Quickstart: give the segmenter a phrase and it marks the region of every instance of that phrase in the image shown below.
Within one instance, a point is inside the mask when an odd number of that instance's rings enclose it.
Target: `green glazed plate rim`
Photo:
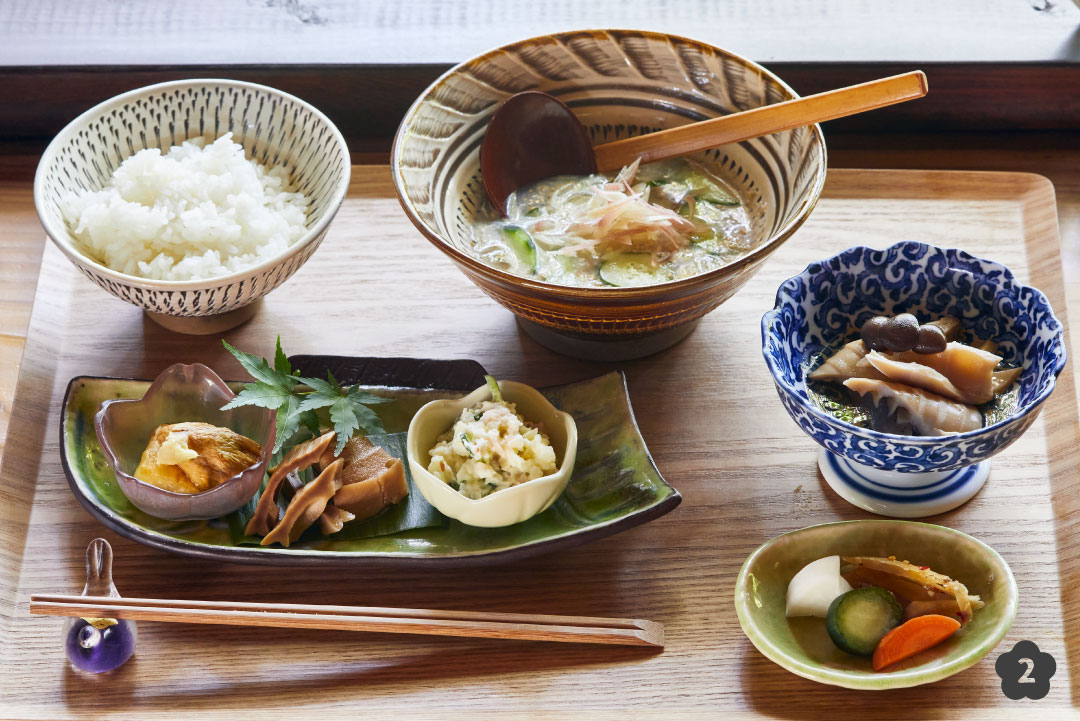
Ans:
[[[82,382],[131,381],[150,384],[150,380],[108,376],[79,375],[70,380],[65,391],[60,414],[60,454],[62,467],[72,494],[95,519],[121,536],[155,549],[208,561],[262,565],[312,565],[380,568],[453,567],[474,566],[517,561],[597,540],[648,522],[668,513],[681,503],[681,494],[663,478],[641,436],[630,401],[625,375],[618,371],[620,389],[626,396],[629,424],[641,443],[644,455],[659,480],[671,492],[653,504],[619,517],[578,528],[557,536],[532,540],[519,545],[491,550],[470,550],[435,554],[418,552],[376,551],[339,551],[314,549],[215,545],[189,541],[141,526],[122,517],[98,499],[78,473],[69,458],[67,445],[69,406],[73,392]],[[347,373],[345,368],[398,361],[416,364],[422,368],[432,366],[453,368],[458,379],[471,375],[465,365],[475,366],[481,378],[484,371],[480,365],[472,361],[437,361],[425,359],[384,359],[335,356],[296,356],[291,359],[308,367],[331,367],[342,382],[351,382],[338,373]],[[387,387],[411,388],[395,384]],[[419,389],[431,387],[420,383]]]
[[[739,623],[744,633],[754,646],[767,658],[791,673],[824,684],[859,690],[885,690],[911,687],[936,682],[966,669],[978,662],[999,644],[1013,624],[1018,610],[1019,596],[1014,576],[1007,562],[991,547],[973,536],[948,527],[921,522],[890,519],[863,519],[816,524],[782,534],[764,543],[748,556],[740,568],[735,587],[734,600]],[[843,527],[869,524],[920,527],[931,533],[950,533],[963,538],[982,550],[1004,574],[1009,596],[1006,612],[997,621],[990,635],[978,645],[954,659],[933,668],[922,670],[918,667],[892,672],[869,675],[828,668],[795,659],[774,645],[750,618],[747,588],[749,571],[758,557],[775,544],[786,537],[828,527]]]

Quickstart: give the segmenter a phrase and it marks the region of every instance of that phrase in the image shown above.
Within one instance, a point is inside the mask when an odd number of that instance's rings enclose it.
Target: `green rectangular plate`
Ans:
[[[99,447],[92,420],[102,401],[113,398],[140,398],[151,381],[79,376],[70,381],[64,399],[61,420],[61,457],[71,490],[82,505],[103,524],[123,536],[152,547],[184,555],[225,562],[276,565],[323,563],[332,565],[398,567],[477,565],[518,560],[604,537],[657,518],[678,506],[682,496],[660,476],[636,425],[622,373],[617,372],[542,391],[555,406],[573,415],[578,426],[579,442],[576,467],[567,490],[549,509],[525,522],[503,528],[474,528],[449,519],[445,525],[385,536],[348,540],[316,539],[287,548],[234,545],[226,520],[173,522],[152,517],[133,507],[122,493]],[[483,384],[483,368],[473,361],[298,356],[291,359],[298,373],[323,376],[328,368],[344,384],[357,384],[395,400],[376,406],[388,433],[404,432],[414,412],[430,399],[459,397]]]

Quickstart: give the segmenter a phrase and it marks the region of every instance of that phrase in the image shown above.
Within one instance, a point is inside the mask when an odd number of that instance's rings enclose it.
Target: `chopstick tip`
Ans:
[[[646,620],[638,620],[634,623],[641,632],[639,636],[647,644],[658,648],[663,649],[665,645],[665,629],[662,623]]]

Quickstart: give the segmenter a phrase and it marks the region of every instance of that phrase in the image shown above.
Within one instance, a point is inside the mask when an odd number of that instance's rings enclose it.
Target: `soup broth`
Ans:
[[[747,254],[755,245],[747,212],[735,191],[700,165],[684,158],[626,167],[618,175],[558,176],[519,190],[508,198],[508,218],[480,220],[474,227],[471,252],[483,262],[516,274],[561,285],[589,287],[652,285],[698,275],[723,266]]]

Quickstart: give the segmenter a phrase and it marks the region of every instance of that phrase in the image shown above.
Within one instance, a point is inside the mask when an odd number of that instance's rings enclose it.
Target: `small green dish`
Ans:
[[[895,520],[859,520],[811,526],[782,535],[757,548],[743,564],[735,586],[735,606],[743,631],[758,650],[775,663],[797,675],[826,684],[856,689],[879,690],[916,686],[941,680],[975,664],[999,643],[1013,623],[1018,607],[1018,590],[1010,567],[992,548],[967,534],[937,525]],[[807,563],[834,554],[846,555],[891,556],[928,566],[965,584],[971,593],[980,595],[986,605],[952,638],[885,671],[874,672],[869,659],[850,655],[836,648],[829,637],[823,619],[809,617],[788,619],[785,614],[787,583]]]

